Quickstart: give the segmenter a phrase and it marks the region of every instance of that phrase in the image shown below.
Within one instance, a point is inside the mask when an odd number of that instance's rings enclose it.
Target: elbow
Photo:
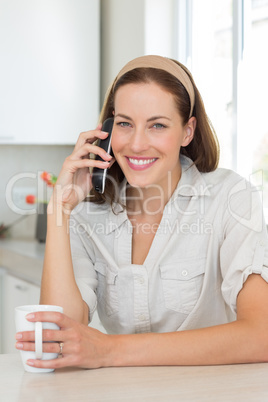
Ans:
[[[249,342],[248,346],[250,351],[251,351],[251,355],[250,362],[255,363],[268,362],[268,325],[259,325],[251,332],[251,336],[249,338]]]
[[[259,345],[258,352],[259,350],[259,362],[268,362],[268,329],[266,329],[266,331],[260,336]]]

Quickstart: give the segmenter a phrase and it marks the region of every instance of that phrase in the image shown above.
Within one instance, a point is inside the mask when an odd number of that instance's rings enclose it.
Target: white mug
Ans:
[[[20,353],[23,364],[25,371],[29,372],[38,373],[45,373],[49,372],[54,371],[54,369],[38,368],[30,366],[26,363],[28,359],[36,359],[49,360],[54,359],[58,357],[58,353],[43,353],[42,330],[45,329],[50,329],[57,330],[60,328],[55,323],[47,322],[31,322],[26,319],[25,316],[30,313],[41,311],[46,311],[59,312],[63,313],[63,308],[59,306],[47,305],[27,305],[23,306],[15,307],[15,318],[16,330],[17,332],[30,331],[35,331],[35,351],[25,351],[21,350]]]

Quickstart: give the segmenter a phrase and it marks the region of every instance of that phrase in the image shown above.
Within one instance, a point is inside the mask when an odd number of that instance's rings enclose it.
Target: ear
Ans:
[[[196,119],[195,117],[191,117],[188,121],[186,125],[184,127],[184,137],[181,146],[186,147],[192,140],[194,136],[196,125]]]

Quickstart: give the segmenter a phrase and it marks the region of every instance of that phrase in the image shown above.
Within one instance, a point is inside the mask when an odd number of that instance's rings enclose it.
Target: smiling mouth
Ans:
[[[150,164],[156,161],[157,158],[145,159],[140,159],[140,158],[138,159],[129,157],[127,158],[131,164],[138,166],[142,166]]]

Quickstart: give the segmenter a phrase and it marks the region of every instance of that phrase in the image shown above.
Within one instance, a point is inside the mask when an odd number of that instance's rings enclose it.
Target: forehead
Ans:
[[[127,106],[129,105],[134,106],[135,104],[139,105],[142,103],[154,105],[159,104],[163,106],[166,105],[166,107],[176,107],[175,103],[175,99],[174,95],[164,88],[158,84],[154,82],[149,82],[147,83],[131,83],[123,85],[119,87],[115,94],[114,101],[114,106]]]

